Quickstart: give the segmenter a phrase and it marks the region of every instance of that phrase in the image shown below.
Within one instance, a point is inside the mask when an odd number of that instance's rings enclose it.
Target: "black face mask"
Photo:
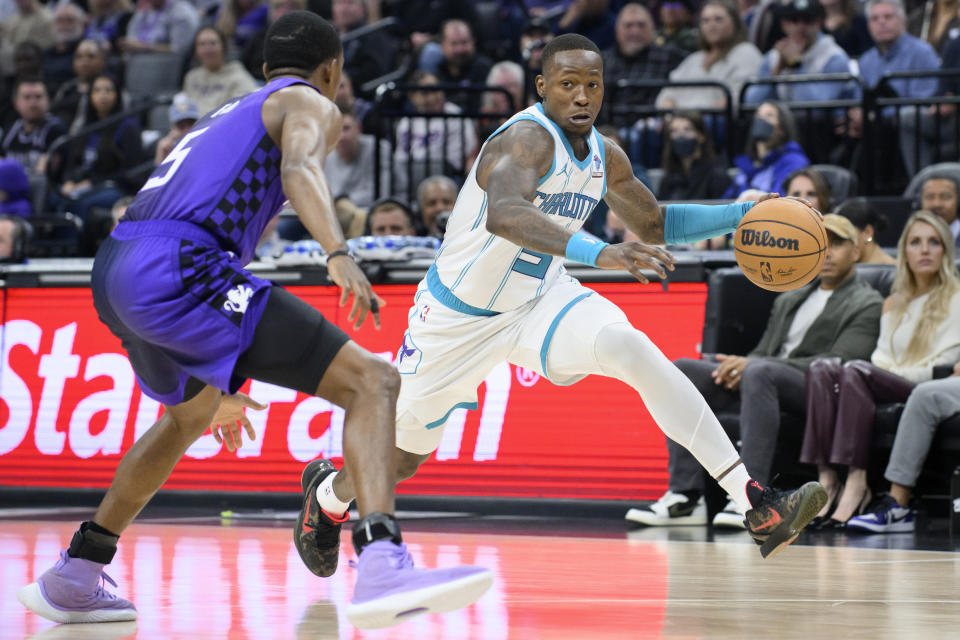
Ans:
[[[671,142],[673,150],[677,157],[683,159],[691,157],[696,152],[698,145],[698,141],[696,138],[684,136],[679,136],[681,137],[672,138]]]
[[[775,127],[767,121],[759,117],[754,117],[752,123],[751,122],[750,134],[754,139],[761,141],[767,141],[774,135]]]

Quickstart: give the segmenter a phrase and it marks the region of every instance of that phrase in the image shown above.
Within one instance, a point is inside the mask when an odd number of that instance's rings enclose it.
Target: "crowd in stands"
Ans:
[[[32,220],[62,220],[79,233],[64,255],[92,255],[145,180],[203,115],[263,84],[263,40],[270,23],[291,10],[311,10],[331,20],[344,40],[344,75],[335,100],[343,116],[343,136],[325,161],[340,225],[349,239],[365,235],[442,235],[457,194],[483,143],[513,113],[534,104],[543,46],[556,35],[573,31],[590,37],[602,51],[607,97],[596,126],[627,153],[637,175],[661,201],[749,200],[768,190],[802,197],[827,214],[828,260],[819,280],[777,299],[760,342],[751,353],[677,362],[716,410],[735,411],[747,469],[760,482],[769,482],[781,409],[806,415],[804,443],[794,457],[815,466],[832,499],[816,524],[888,531],[913,527],[912,493],[938,422],[960,410],[960,366],[948,378],[934,380],[934,369],[960,360],[960,290],[953,262],[960,239],[960,164],[929,165],[960,160],[960,18],[955,0],[487,0],[49,0],[0,0],[0,259],[19,260],[26,255]],[[682,447],[670,445],[670,491],[652,506],[630,512],[642,524],[705,523],[702,468]],[[873,405],[893,400],[908,402],[886,472],[890,492],[871,502],[866,478]],[[257,255],[267,259],[306,236],[293,211],[285,211],[265,231]],[[634,237],[603,203],[586,228],[613,242]],[[856,274],[855,264],[886,264],[896,274],[887,299]],[[876,196],[897,197],[907,214],[892,220],[878,209]],[[732,500],[713,523],[743,526]],[[723,238],[696,248],[724,248]]]

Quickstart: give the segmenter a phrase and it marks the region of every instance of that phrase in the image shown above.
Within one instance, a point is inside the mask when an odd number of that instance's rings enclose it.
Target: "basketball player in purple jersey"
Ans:
[[[282,16],[269,29],[264,48],[266,87],[227,103],[198,122],[148,180],[96,257],[92,274],[93,299],[100,318],[122,342],[144,393],[165,405],[164,415],[123,457],[110,488],[91,521],[83,522],[57,564],[17,593],[22,604],[57,623],[132,620],[138,615],[133,604],[106,591],[102,581],[116,585],[103,571],[115,553],[119,536],[164,483],[187,448],[212,425],[215,437],[240,442],[239,422],[255,437],[243,408],[264,408],[236,390],[249,377],[327,398],[346,409],[343,449],[356,478],[360,517],[352,538],[359,557],[359,573],[348,616],[358,627],[386,626],[409,614],[451,610],[474,602],[492,584],[491,572],[475,566],[430,571],[414,569],[394,516],[394,417],[399,378],[395,368],[350,341],[347,335],[303,301],[244,270],[266,225],[289,198],[309,232],[327,250],[329,276],[342,290],[341,305],[354,295],[349,319],[359,327],[371,311],[377,327],[380,300],[346,249],[321,164],[340,136],[341,118],[333,99],[340,80],[344,55],[336,29],[315,14],[299,11]],[[330,575],[336,569],[340,536],[319,538],[315,491],[307,491],[295,539],[300,555],[313,560],[315,574]],[[334,469],[326,462],[307,466],[301,482],[313,486]]]

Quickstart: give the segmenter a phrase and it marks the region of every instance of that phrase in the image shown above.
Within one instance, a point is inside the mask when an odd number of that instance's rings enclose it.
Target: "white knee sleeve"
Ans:
[[[690,451],[714,478],[731,467],[740,457],[703,397],[692,383],[644,334],[626,323],[606,326],[600,331],[595,342],[595,353],[604,375],[622,380],[638,392],[655,421],[667,436]]]

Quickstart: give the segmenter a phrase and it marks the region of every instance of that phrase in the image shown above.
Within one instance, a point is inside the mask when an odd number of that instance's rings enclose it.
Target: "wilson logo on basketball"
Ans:
[[[799,251],[799,241],[795,238],[787,238],[774,236],[768,231],[757,232],[751,229],[740,229],[740,241],[743,246],[769,247],[789,250],[794,251]]]

